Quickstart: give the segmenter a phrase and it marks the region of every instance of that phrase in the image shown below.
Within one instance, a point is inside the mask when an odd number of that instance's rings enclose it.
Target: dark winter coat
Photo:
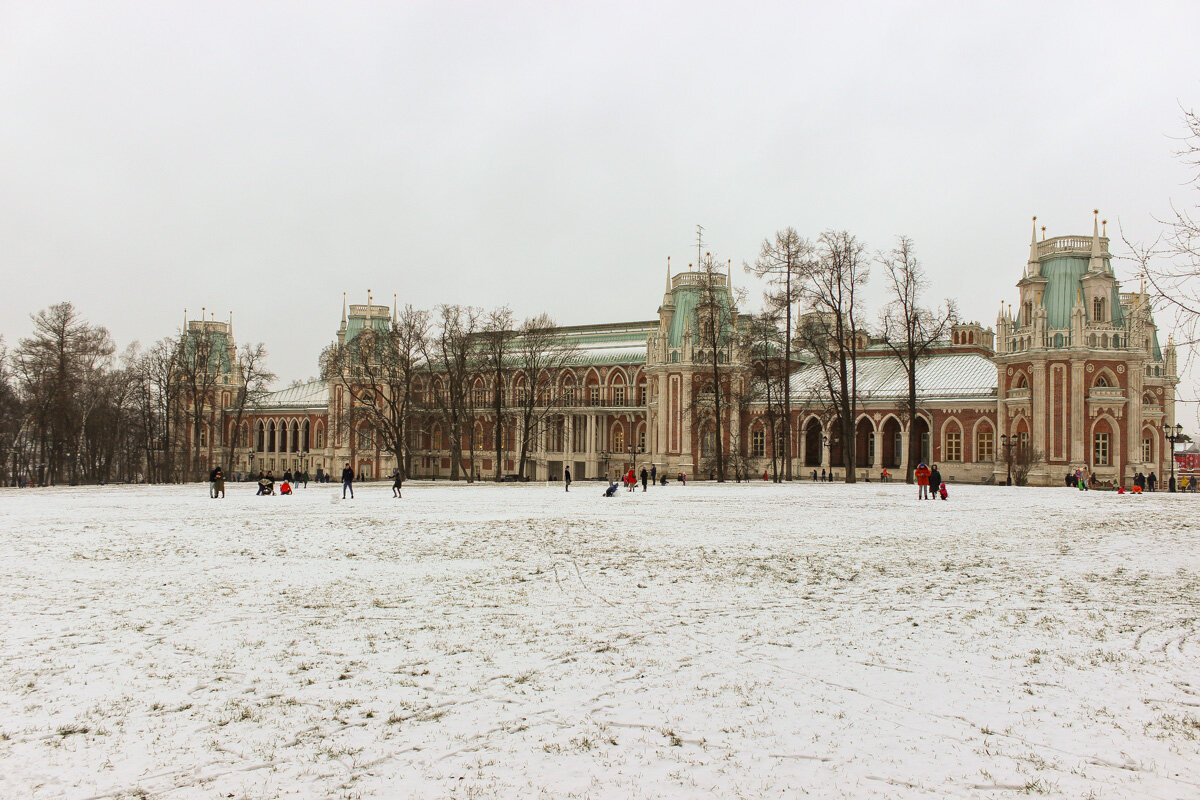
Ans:
[[[354,470],[348,466],[343,469],[341,477],[343,483],[349,483],[354,481],[355,475]]]
[[[929,485],[935,490],[942,482],[942,478],[940,470],[934,469],[930,471],[929,480]]]

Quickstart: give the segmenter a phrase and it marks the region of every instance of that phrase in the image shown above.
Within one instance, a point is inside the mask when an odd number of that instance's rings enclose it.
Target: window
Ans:
[[[1110,462],[1110,444],[1109,433],[1103,432],[1094,433],[1093,456],[1093,461],[1095,466],[1108,466]]]
[[[564,387],[562,395],[562,401],[563,405],[568,406],[574,405],[575,401],[575,387],[572,385],[568,385]]]
[[[588,390],[589,405],[594,406],[599,406],[599,386],[591,386]]]
[[[982,430],[978,432],[977,444],[976,461],[994,461],[994,438],[993,431],[989,430]]]
[[[200,442],[200,446],[203,447],[207,446],[207,430],[205,427],[201,427],[199,436]]]
[[[868,434],[867,443],[867,457],[868,465],[873,464],[875,460],[876,444],[876,434],[872,432]]]
[[[646,405],[646,386],[642,384],[638,386],[637,393],[637,405],[642,406]]]
[[[1153,449],[1152,444],[1152,440],[1148,437],[1144,437],[1142,440],[1142,462],[1151,462]]]
[[[640,429],[639,428],[637,442],[639,451],[645,452],[646,448],[646,430],[644,427]]]
[[[623,385],[619,385],[612,388],[612,401],[614,406],[624,406],[626,398],[626,387]]]
[[[1018,448],[1026,453],[1028,453],[1030,445],[1030,434],[1026,431],[1021,431],[1018,435]]]
[[[894,433],[894,440],[893,444],[894,452],[894,457],[898,464],[902,458],[908,457],[904,450],[903,435],[899,430]]]
[[[1100,375],[1096,380],[1093,387],[1100,388],[1106,388],[1110,385],[1108,380],[1105,375]]]
[[[750,455],[753,457],[763,457],[765,454],[765,433],[762,428],[757,428],[751,432],[751,450]]]
[[[372,431],[368,428],[364,428],[359,431],[358,449],[370,449],[373,445],[373,440]]]
[[[930,449],[931,439],[929,432],[925,432],[921,434],[921,454],[920,459],[928,464],[932,461]]]
[[[953,430],[946,433],[946,445],[945,460],[950,461],[962,461],[962,435],[960,430]]]
[[[624,434],[622,427],[616,427],[612,433],[612,450],[615,452],[623,452],[625,447]]]
[[[316,431],[316,435],[315,440],[317,449],[323,449],[325,445],[324,438],[324,429],[319,427]]]

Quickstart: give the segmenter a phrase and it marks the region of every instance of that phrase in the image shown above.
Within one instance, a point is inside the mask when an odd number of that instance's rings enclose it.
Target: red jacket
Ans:
[[[915,476],[917,480],[917,484],[926,486],[929,485],[929,481],[931,470],[925,466],[918,466],[915,471]]]

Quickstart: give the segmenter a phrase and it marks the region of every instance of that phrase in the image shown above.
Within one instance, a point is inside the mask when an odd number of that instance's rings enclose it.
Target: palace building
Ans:
[[[911,437],[918,437],[923,460],[938,464],[949,482],[1003,482],[1015,450],[1029,454],[1028,482],[1060,485],[1067,473],[1083,467],[1104,483],[1128,483],[1135,473],[1168,472],[1171,455],[1161,426],[1174,423],[1176,356],[1171,342],[1162,348],[1146,291],[1123,292],[1113,270],[1108,240],[1096,219],[1090,236],[1033,237],[1017,284],[1016,308],[1002,303],[994,329],[975,323],[957,323],[917,366],[918,418],[907,420],[907,374],[885,342],[856,331],[858,406],[853,445],[859,478],[905,471]],[[697,310],[712,275],[691,270],[672,274],[670,268],[655,319],[557,328],[556,334],[572,353],[550,379],[554,406],[531,436],[525,478],[555,481],[569,465],[576,479],[605,477],[629,466],[657,466],[659,472],[707,478],[716,444],[711,408],[701,397],[712,386],[697,330]],[[349,430],[347,410],[354,400],[343,379],[311,382],[272,393],[235,421],[230,399],[240,382],[237,360],[222,357],[201,445],[211,464],[222,464],[227,472],[295,469],[338,471],[348,462],[364,480],[389,476],[397,463],[369,430]],[[449,477],[456,457],[462,472],[487,478],[516,471],[519,430],[507,425],[502,465],[493,463],[494,414],[482,407],[472,413],[476,451],[451,452],[443,423],[432,413],[410,430],[410,477]],[[799,352],[791,380],[792,468],[798,478],[823,470],[842,476],[842,444],[822,391],[820,368]],[[723,404],[723,451],[742,474],[762,476],[780,442],[770,433],[766,405],[745,389],[754,381],[747,349],[728,348],[729,401]],[[392,324],[396,309],[369,302],[344,307],[335,340],[342,343]],[[186,323],[185,337],[215,337],[223,353],[233,353],[232,323],[199,320]],[[729,276],[721,274],[719,287],[735,320],[739,319]],[[505,392],[526,391],[515,369],[506,378]],[[476,374],[471,385],[480,391],[485,378]],[[432,390],[418,379],[414,392]],[[235,463],[224,464],[232,444]],[[181,432],[191,448],[191,427]]]

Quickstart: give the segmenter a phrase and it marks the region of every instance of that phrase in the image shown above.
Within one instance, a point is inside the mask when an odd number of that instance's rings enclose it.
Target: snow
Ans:
[[[339,487],[311,485],[293,497],[254,498],[250,485],[230,484],[228,500],[209,500],[205,486],[0,490],[0,546],[4,607],[0,692],[0,797],[43,798],[522,798],[1009,797],[1023,793],[1071,797],[1200,798],[1200,539],[1195,495],[1134,496],[1060,489],[952,486],[950,502],[918,502],[904,485],[673,485],[603,500],[600,486],[411,484],[393,501],[388,484],[360,486],[356,500],[341,502]]]

